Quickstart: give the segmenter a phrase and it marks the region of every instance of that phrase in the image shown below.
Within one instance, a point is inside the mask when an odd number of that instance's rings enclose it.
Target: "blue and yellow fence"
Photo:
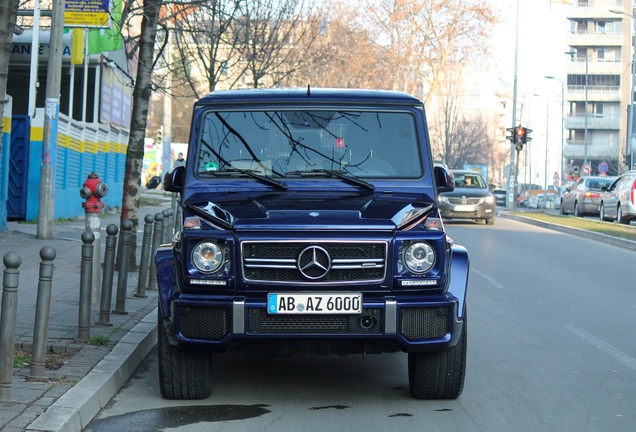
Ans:
[[[10,153],[11,129],[12,105],[12,100],[11,96],[7,96],[2,117],[3,126],[2,135],[0,138],[0,218],[0,230],[6,229],[7,215],[8,183],[9,177],[8,177]]]
[[[83,214],[82,204],[83,200],[78,193],[89,173],[94,172],[109,186],[108,194],[102,199],[106,207],[121,207],[122,201],[127,147],[129,136],[129,130],[108,124],[84,123],[70,119],[61,113],[59,117],[54,176],[54,219],[75,217]],[[25,219],[29,221],[37,220],[38,214],[39,194],[44,124],[44,109],[37,109],[30,128],[30,144],[28,158],[28,194]]]

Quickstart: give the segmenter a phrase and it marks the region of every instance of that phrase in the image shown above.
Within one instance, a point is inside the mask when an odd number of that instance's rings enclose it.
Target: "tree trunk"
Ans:
[[[2,136],[4,123],[2,120],[4,114],[4,110],[6,94],[6,89],[8,77],[9,60],[11,52],[12,46],[13,29],[16,22],[17,12],[19,4],[19,0],[9,0],[0,2],[0,152],[2,149]]]
[[[139,223],[138,212],[141,196],[141,177],[143,165],[145,131],[146,131],[150,98],[152,93],[151,76],[154,63],[154,48],[160,7],[163,0],[144,0],[143,5],[144,14],[142,19],[137,72],[133,95],[133,103],[130,135],[128,144],[121,216],[121,221],[127,219],[132,222],[133,228],[131,233],[129,270],[136,269],[137,229]]]

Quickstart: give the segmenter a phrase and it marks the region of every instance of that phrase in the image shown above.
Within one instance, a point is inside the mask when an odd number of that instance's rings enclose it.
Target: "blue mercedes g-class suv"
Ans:
[[[280,354],[351,354],[407,352],[410,395],[422,399],[456,399],[463,391],[467,344],[466,297],[469,262],[467,251],[447,237],[437,206],[437,193],[454,189],[453,175],[443,167],[433,165],[423,103],[416,98],[400,92],[366,90],[304,89],[214,91],[195,103],[186,165],[175,168],[164,177],[164,189],[178,193],[181,213],[180,226],[171,244],[162,245],[155,254],[159,295],[158,322],[160,390],[169,399],[207,398],[211,393],[211,357],[225,351]]]

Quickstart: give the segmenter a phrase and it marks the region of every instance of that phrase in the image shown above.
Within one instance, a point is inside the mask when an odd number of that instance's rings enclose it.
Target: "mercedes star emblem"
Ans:
[[[302,250],[298,256],[297,263],[299,270],[304,277],[314,280],[320,279],[326,276],[331,267],[331,258],[328,251],[322,247],[313,245]]]

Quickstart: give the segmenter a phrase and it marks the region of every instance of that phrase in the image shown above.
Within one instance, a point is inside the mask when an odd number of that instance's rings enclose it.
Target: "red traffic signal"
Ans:
[[[532,130],[525,127],[520,126],[516,127],[515,127],[513,139],[513,143],[523,145],[532,140],[529,136],[529,135]]]
[[[522,127],[519,127],[515,128],[514,142],[517,144],[525,144],[525,140],[527,136],[527,132],[526,128]]]

